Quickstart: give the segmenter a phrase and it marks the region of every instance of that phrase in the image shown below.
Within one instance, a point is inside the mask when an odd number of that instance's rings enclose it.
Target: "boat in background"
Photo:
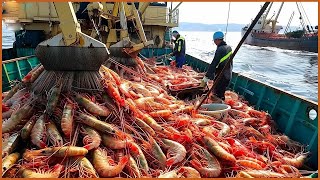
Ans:
[[[271,2],[267,11],[263,14],[254,27],[252,31],[247,38],[244,43],[249,45],[265,47],[275,47],[283,49],[294,50],[298,50],[318,53],[318,26],[315,26],[315,29],[305,23],[302,17],[300,17],[301,23],[303,30],[297,30],[292,32],[288,32],[290,24],[294,15],[294,12],[291,16],[288,24],[285,29],[284,34],[278,34],[284,27],[277,25],[277,20],[278,18],[284,3],[282,3],[276,16],[274,19],[267,19],[268,14],[272,6]],[[250,24],[241,29],[242,36],[244,35],[250,25]],[[298,9],[300,13],[300,10],[298,4],[297,5]]]

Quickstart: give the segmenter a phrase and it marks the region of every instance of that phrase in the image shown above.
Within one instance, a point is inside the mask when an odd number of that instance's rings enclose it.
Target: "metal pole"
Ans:
[[[229,66],[233,59],[235,55],[238,51],[245,40],[257,22],[266,9],[270,3],[271,2],[266,2],[263,6],[260,11],[255,18],[246,32],[237,46],[235,50],[232,54],[227,62],[220,73],[219,72],[218,76],[214,82],[213,85],[207,93],[206,95],[196,107],[195,109],[198,110],[199,108],[208,97],[211,91],[217,86],[217,82],[221,79],[223,73],[226,67]]]

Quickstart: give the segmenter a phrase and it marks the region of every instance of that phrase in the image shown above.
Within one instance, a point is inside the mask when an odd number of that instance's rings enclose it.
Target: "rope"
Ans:
[[[229,20],[230,8],[231,2],[229,2],[228,14],[227,21],[226,31],[225,36],[225,42],[227,40],[227,36],[228,24]]]
[[[312,31],[313,33],[314,31],[308,17],[301,2],[300,1],[300,5],[302,9],[302,11],[307,20],[308,25],[309,24]]]

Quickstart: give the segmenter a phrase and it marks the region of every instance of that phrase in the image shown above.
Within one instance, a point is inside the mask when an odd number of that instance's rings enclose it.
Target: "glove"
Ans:
[[[207,83],[209,80],[205,75],[201,81],[200,87],[205,87]]]

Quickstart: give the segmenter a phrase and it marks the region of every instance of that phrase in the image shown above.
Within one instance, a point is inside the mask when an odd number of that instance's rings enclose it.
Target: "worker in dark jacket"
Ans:
[[[185,63],[186,59],[185,58],[185,53],[186,45],[184,37],[181,36],[177,31],[173,31],[173,32],[172,36],[175,38],[174,43],[175,44],[174,48],[173,53],[170,53],[175,56],[176,60],[176,67],[178,68],[182,68],[182,67]]]
[[[205,86],[209,80],[215,80],[226,64],[232,53],[232,49],[229,45],[228,46],[224,40],[224,36],[223,32],[219,31],[214,33],[213,38],[214,43],[217,45],[217,49],[215,53],[214,59],[210,65],[208,70],[202,81],[201,86]],[[214,89],[212,93],[217,97],[223,100],[224,100],[224,94],[228,85],[229,85],[232,75],[232,65],[233,67],[232,61],[224,70],[224,72],[222,72],[222,76],[218,83],[217,84],[216,88]]]

